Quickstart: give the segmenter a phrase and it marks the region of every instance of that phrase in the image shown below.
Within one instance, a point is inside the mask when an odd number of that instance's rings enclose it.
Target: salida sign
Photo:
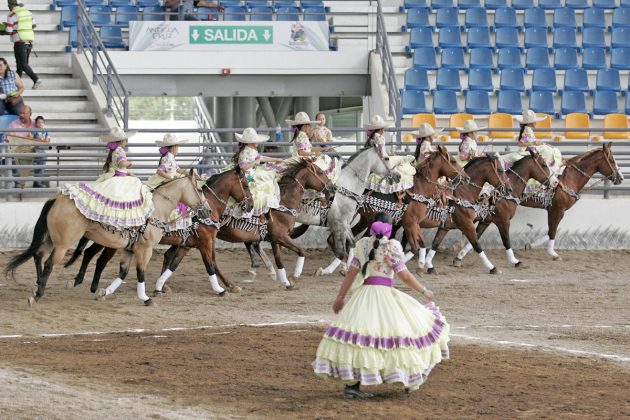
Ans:
[[[273,44],[273,26],[240,26],[236,25],[232,26],[203,26],[195,25],[189,27],[189,40],[190,44]]]

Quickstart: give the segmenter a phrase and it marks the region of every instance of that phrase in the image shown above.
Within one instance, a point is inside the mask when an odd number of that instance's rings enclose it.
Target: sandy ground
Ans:
[[[95,301],[89,291],[89,281],[75,289],[66,289],[65,282],[74,276],[76,268],[56,270],[50,280],[46,296],[31,310],[25,301],[35,281],[31,262],[20,268],[15,280],[0,278],[0,418],[98,418],[113,417],[162,418],[270,418],[421,417],[599,417],[618,418],[630,416],[630,361],[629,252],[620,251],[562,251],[563,261],[553,262],[540,250],[518,253],[527,266],[519,270],[510,268],[501,251],[491,251],[487,254],[504,273],[496,276],[489,275],[475,256],[468,256],[463,269],[451,267],[452,251],[437,255],[438,276],[423,275],[421,281],[436,293],[436,301],[452,327],[451,358],[437,367],[424,387],[407,398],[397,386],[375,387],[376,401],[347,401],[340,398],[340,385],[313,377],[309,368],[320,336],[333,315],[330,307],[342,277],[312,278],[318,266],[329,263],[328,251],[310,251],[297,291],[284,291],[262,272],[252,281],[247,273],[248,260],[241,250],[220,250],[220,265],[243,289],[242,293],[219,297],[212,294],[200,259],[194,250],[169,282],[174,292],[159,299],[154,307],[144,307],[135,296],[135,275],[105,302]],[[161,264],[161,252],[150,266],[148,290],[152,289]],[[105,284],[116,276],[116,263],[106,270]],[[0,254],[0,268],[14,254]],[[294,258],[286,256],[292,269]]]

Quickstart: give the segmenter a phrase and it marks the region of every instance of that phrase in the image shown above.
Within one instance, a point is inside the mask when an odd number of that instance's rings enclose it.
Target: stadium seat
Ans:
[[[325,7],[311,7],[304,9],[304,21],[327,21],[326,12]]]
[[[625,108],[625,113],[626,115],[630,115],[630,95],[626,95]]]
[[[612,29],[611,48],[623,48],[630,47],[630,27],[613,27]]]
[[[132,0],[110,0],[109,5],[113,8],[117,8],[127,6],[132,6],[134,5]]]
[[[471,8],[466,10],[465,18],[465,22],[464,26],[468,29],[478,27],[489,27],[486,9],[479,7]]]
[[[248,9],[250,9],[253,7],[259,7],[266,6],[270,3],[269,2],[265,0],[250,0],[245,2],[245,4]],[[220,0],[219,3],[223,6],[239,6],[243,3],[239,0]]]
[[[425,97],[423,92],[415,91],[404,91],[402,95],[402,110],[403,114],[408,114],[427,113],[428,111],[426,106]]]
[[[500,113],[505,113],[514,115],[518,114],[522,114],[522,108],[521,93],[517,91],[502,90],[498,92],[497,98],[497,111]]]
[[[553,27],[556,28],[564,27],[577,28],[575,10],[567,7],[563,7],[555,10],[553,14]]]
[[[605,13],[603,9],[595,8],[590,8],[583,11],[583,28],[599,28],[603,29],[607,28],[605,17]]]
[[[141,20],[141,16],[136,6],[119,6],[116,10],[115,23],[120,26],[127,27],[131,21],[137,21]]]
[[[579,67],[578,62],[578,53],[576,48],[559,48],[555,50],[554,68],[558,70],[565,70]]]
[[[85,0],[84,2],[86,7],[89,8],[96,6],[108,6],[108,4],[107,0]]]
[[[596,90],[594,95],[593,104],[593,115],[605,115],[611,113],[618,113],[619,111],[618,103],[617,98],[617,93],[613,91],[600,91]]]
[[[529,108],[535,112],[539,113],[543,113],[553,115],[555,114],[554,100],[552,92],[544,91],[537,91],[531,93],[530,98]]]
[[[583,92],[575,91],[565,91],[562,96],[561,105],[561,113],[564,115],[572,113],[587,113],[585,95]]]
[[[436,83],[436,90],[448,90],[461,91],[462,89],[460,78],[459,70],[452,68],[440,68],[437,70]]]
[[[595,70],[603,68],[606,68],[606,54],[605,49],[601,48],[585,48],[582,55],[582,67],[587,70]]]
[[[619,27],[630,27],[630,7],[628,8],[618,8],[614,10],[612,20],[612,28]]]
[[[104,46],[107,48],[125,48],[125,45],[123,41],[122,36],[121,28],[117,26],[105,26],[100,28],[100,36]]]
[[[489,97],[489,93],[486,91],[482,91],[470,90],[466,92],[465,103],[465,107],[466,113],[481,115],[491,114],[491,111]]]
[[[151,6],[149,7],[145,7],[142,12],[142,20],[147,21],[162,21],[167,20],[167,17],[165,8],[161,6]]]
[[[223,15],[223,21],[245,21],[246,17],[247,9],[243,6],[230,6],[224,8]]]
[[[621,92],[621,86],[620,75],[619,70],[615,69],[601,69],[597,71],[596,82],[596,91],[608,91]]]
[[[459,0],[458,3],[457,7],[461,10],[466,10],[472,8],[480,8],[481,4],[480,0]]]
[[[549,68],[538,68],[533,71],[532,82],[532,90],[535,92],[542,91],[557,92],[556,74],[556,70]]]
[[[519,48],[503,48],[498,51],[498,69],[511,68],[522,68],[521,54]]]
[[[421,113],[413,115],[412,120],[412,126],[413,128],[417,128],[421,126],[422,124],[427,123],[431,125],[434,129],[437,125],[437,119],[435,115],[436,114],[428,113]]]
[[[429,7],[427,0],[404,0],[404,5],[405,9],[423,8],[428,9]]]
[[[618,7],[625,8],[630,8],[630,0],[620,0],[620,6]]]
[[[411,49],[422,47],[434,46],[433,41],[433,32],[432,28],[428,27],[418,27],[411,29],[409,45]]]
[[[424,69],[410,68],[405,71],[404,80],[406,90],[425,91],[431,91],[428,79],[427,71]]]
[[[596,8],[609,9],[614,9],[618,6],[616,6],[616,1],[614,0],[592,0],[592,6]]]
[[[604,118],[604,128],[617,129],[629,129],[628,116],[623,114],[616,113],[607,114]],[[606,139],[629,139],[629,131],[622,132],[604,131],[603,136]]]
[[[500,80],[500,90],[513,90],[521,92],[525,91],[525,71],[520,68],[507,68],[502,70],[501,69]]]
[[[160,6],[160,1],[158,0],[137,0],[136,4],[139,8],[156,7]]]
[[[466,113],[456,113],[450,115],[449,123],[449,127],[453,128],[460,127],[464,126],[465,121],[473,119],[473,115]],[[459,138],[459,133],[455,131],[452,131],[447,133],[449,137],[454,138]]]
[[[493,10],[502,8],[506,8],[508,7],[507,0],[485,0],[484,5],[486,9],[491,9]]]
[[[296,1],[292,0],[272,0],[272,7],[273,7],[278,11],[279,9],[288,8],[299,7]]]
[[[284,7],[276,9],[276,21],[298,21],[300,14],[300,8],[293,6],[295,7]]]
[[[487,48],[476,48],[470,50],[470,69],[476,68],[495,69],[492,50]]]
[[[459,28],[458,9],[453,7],[438,9],[436,15],[436,24],[435,26],[439,29],[453,27]]]
[[[463,47],[461,39],[461,33],[459,27],[444,27],[439,30],[438,37],[438,46],[441,48],[459,48]],[[440,10],[446,10],[445,8]]]
[[[563,7],[561,0],[539,0],[539,7],[540,7],[547,10],[559,9]]]
[[[77,5],[77,0],[55,0],[54,3],[55,6],[59,8],[63,8],[64,6],[73,5]]]
[[[219,17],[220,13],[218,12],[216,8],[200,7],[198,7],[196,11],[196,16],[197,20],[206,21],[217,21]]]
[[[548,50],[547,48],[540,47],[538,48],[531,48],[527,50],[526,59],[526,69],[534,69],[544,67],[550,67],[550,64]]]
[[[71,26],[69,29],[69,43],[68,45],[72,48],[77,48],[78,46],[78,33],[77,26]]]
[[[95,26],[107,25],[111,24],[111,15],[112,9],[108,6],[94,6],[89,9],[88,14],[90,19]]]
[[[544,117],[545,119],[540,121],[535,124],[535,128],[547,128],[551,130],[552,126],[551,121],[551,115],[546,113],[536,112],[536,117]],[[552,132],[550,131],[543,132],[539,131],[536,131],[536,137],[539,139],[552,139]]]
[[[443,91],[438,90],[434,92],[433,99],[433,110],[435,114],[451,114],[459,112],[456,92],[451,90],[447,90]]]
[[[481,90],[490,92],[494,90],[492,76],[492,70],[489,68],[470,68],[468,76],[468,90]]]
[[[581,68],[577,68],[565,71],[564,80],[563,91],[569,91],[590,92],[589,84],[588,75],[586,70]]]
[[[575,9],[587,9],[591,7],[589,4],[588,0],[566,0],[565,6]]]
[[[494,128],[514,128],[513,121],[513,116],[508,113],[503,113],[499,112],[490,115],[488,122],[488,126]],[[489,137],[493,138],[508,139],[512,139],[516,136],[514,132],[506,131],[497,131],[489,133]]]
[[[60,19],[63,27],[74,27],[77,25],[78,15],[78,6],[72,5],[63,6],[61,10],[61,15]]]
[[[453,0],[431,0],[431,7],[432,9],[453,8],[454,4]]]
[[[414,67],[420,69],[433,70],[437,69],[437,65],[436,54],[435,48],[431,47],[422,47],[414,49],[413,58],[413,63]]]
[[[314,7],[315,8],[324,7],[324,5],[323,0],[301,0],[300,2],[300,6],[305,9],[308,8]]]
[[[587,27],[589,28],[584,28],[582,36],[582,48],[605,48],[607,47],[604,30],[603,28],[593,27]],[[593,9],[596,10],[602,10],[600,9]]]
[[[534,8],[525,10],[524,19],[524,27],[526,28],[535,27],[539,27],[548,28],[546,17],[545,10],[541,8]]]
[[[530,27],[525,30],[525,34],[524,43],[525,48],[532,48],[541,47],[548,48],[547,41],[547,29],[540,27]]]
[[[534,0],[512,0],[512,8],[519,10],[522,10],[534,8],[535,6]]]
[[[467,68],[465,63],[464,56],[464,52],[463,48],[447,48],[442,51],[441,56],[441,67],[454,68],[460,70],[464,70]]]
[[[258,6],[250,8],[250,21],[273,21],[273,8],[269,6]]]
[[[407,25],[406,23],[407,28],[431,27],[429,20],[429,13],[428,9],[424,8],[416,8],[414,9],[410,9],[407,13]]]
[[[611,68],[615,68],[621,70],[630,70],[630,48],[613,48],[611,56]]]
[[[553,40],[553,48],[577,48],[577,41],[576,28],[563,27],[555,29]]]
[[[577,128],[582,129],[590,128],[590,119],[588,114],[584,113],[569,113],[565,118],[565,129],[573,129]],[[591,133],[587,131],[565,131],[565,137],[571,139],[589,139]]]
[[[517,23],[516,12],[514,9],[508,8],[500,8],[495,11],[494,28],[515,28],[520,29],[520,25]]]
[[[467,34],[467,48],[491,48],[490,37],[490,31],[488,27],[475,27],[473,28],[469,28]]]
[[[495,40],[495,46],[497,49],[508,48],[520,48],[518,36],[518,31],[516,28],[506,27],[496,29]]]

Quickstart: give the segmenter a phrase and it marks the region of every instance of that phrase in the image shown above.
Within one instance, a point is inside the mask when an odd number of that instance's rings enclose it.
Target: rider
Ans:
[[[463,128],[457,128],[457,130],[460,134],[461,141],[458,150],[458,159],[461,166],[463,166],[467,163],[475,158],[484,156],[486,155],[477,148],[477,132],[486,127],[478,127],[475,121],[471,119],[472,120],[466,120]]]
[[[163,139],[156,141],[161,157],[159,161],[159,165],[156,173],[147,180],[146,184],[153,189],[154,189],[161,184],[177,177],[185,176],[186,170],[179,167],[175,159],[175,157],[179,150],[179,145],[186,142],[186,140],[178,138],[174,135],[169,133],[164,135]]]
[[[421,162],[425,160],[429,155],[437,150],[436,146],[432,143],[435,135],[441,131],[441,130],[436,131],[431,125],[427,123],[423,123],[417,130],[411,133],[411,134],[416,136],[416,147],[414,155],[414,159],[416,164]]]

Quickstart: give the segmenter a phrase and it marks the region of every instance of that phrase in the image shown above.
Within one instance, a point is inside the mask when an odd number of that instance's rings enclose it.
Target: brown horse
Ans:
[[[163,234],[161,226],[163,222],[176,207],[179,201],[198,211],[205,209],[205,202],[195,184],[195,179],[191,170],[190,175],[170,182],[160,188],[153,196],[155,210],[145,225],[144,233],[140,231],[138,239],[130,243],[129,238],[106,228],[102,225],[87,218],[77,209],[73,200],[67,196],[59,195],[45,204],[37,222],[31,244],[27,250],[13,258],[5,269],[5,273],[13,275],[16,269],[30,258],[34,258],[37,272],[37,289],[28,301],[31,306],[44,295],[47,281],[55,265],[59,264],[70,247],[83,236],[95,242],[110,248],[125,249],[125,254],[121,263],[118,284],[122,283],[128,272],[132,257],[135,257],[138,284],[137,291],[138,296],[147,305],[152,304],[152,300],[146,296],[144,284],[146,267],[149,262],[154,246],[158,244]],[[40,263],[46,261],[42,270]]]
[[[528,207],[546,209],[548,217],[548,234],[535,241],[531,246],[540,246],[547,242],[547,252],[555,260],[559,260],[560,256],[554,250],[557,228],[564,215],[580,198],[580,193],[592,176],[597,172],[612,181],[614,185],[619,185],[624,179],[611,150],[611,143],[607,143],[601,147],[565,161],[566,166],[563,173],[559,177],[559,184],[552,192],[551,204],[547,207],[539,201],[530,198],[521,202],[521,205]]]

